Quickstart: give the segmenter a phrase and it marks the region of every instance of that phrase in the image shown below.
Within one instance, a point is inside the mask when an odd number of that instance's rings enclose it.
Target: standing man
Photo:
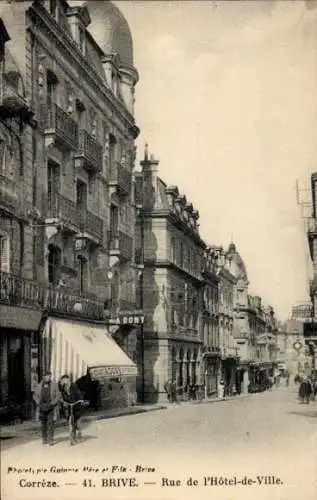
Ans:
[[[54,423],[57,419],[58,407],[60,400],[60,396],[57,384],[51,380],[51,372],[46,370],[44,377],[35,390],[33,398],[37,406],[37,413],[41,423],[42,437],[42,441],[44,445],[46,444],[53,445],[54,431]]]

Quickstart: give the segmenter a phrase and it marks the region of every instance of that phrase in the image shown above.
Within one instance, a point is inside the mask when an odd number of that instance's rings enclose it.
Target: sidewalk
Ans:
[[[182,402],[163,405],[156,404],[154,405],[139,405],[125,408],[104,410],[84,415],[82,419],[83,424],[88,424],[95,421],[120,417],[123,416],[133,415],[161,410],[164,410],[172,408],[180,408],[184,406],[214,403],[245,399],[254,396],[253,394],[240,394],[242,395],[222,398],[213,397],[201,400],[182,401]],[[27,421],[25,422],[12,425],[2,425],[0,429],[0,437],[2,440],[11,439],[22,437],[31,436],[38,433],[40,426],[39,422],[33,421]],[[67,425],[65,420],[61,420],[55,423],[55,429],[61,429],[66,428]]]
[[[139,405],[130,407],[116,409],[102,410],[97,412],[85,414],[82,418],[83,425],[95,421],[143,413],[166,409],[166,406],[160,405]],[[37,433],[40,428],[40,423],[36,421],[26,421],[26,422],[10,425],[2,425],[0,431],[0,438],[3,439],[17,438],[18,437]],[[56,429],[66,428],[67,424],[65,420],[58,420],[55,425]]]

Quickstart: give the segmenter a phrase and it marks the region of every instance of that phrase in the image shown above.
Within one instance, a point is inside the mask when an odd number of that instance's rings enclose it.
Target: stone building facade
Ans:
[[[306,327],[305,338],[307,344],[311,352],[313,369],[317,370],[317,172],[314,172],[311,176],[311,187],[312,209],[311,217],[307,219],[307,233],[310,255],[313,271],[313,275],[309,285],[310,297],[312,305],[311,319]]]
[[[133,61],[133,42],[129,26],[118,8],[110,2],[91,2],[87,5],[63,0],[1,2],[1,117],[0,132],[2,169],[1,174],[1,215],[0,222],[2,283],[6,280],[7,286],[20,291],[15,300],[19,312],[27,304],[27,312],[12,314],[12,294],[4,293],[1,301],[6,309],[0,316],[23,318],[12,325],[18,331],[24,331],[27,316],[32,329],[25,352],[25,365],[33,364],[33,382],[39,376],[46,363],[39,340],[47,318],[56,315],[106,324],[121,345],[131,331],[134,336],[132,351],[136,349],[135,323],[139,323],[140,311],[136,311],[134,231],[135,217],[133,174],[135,155],[134,142],[139,132],[134,120],[134,90],[138,80],[138,74]],[[31,398],[31,377],[28,368],[20,401]],[[11,358],[7,350],[5,332],[1,328],[2,360]],[[14,104],[17,110],[13,118],[8,113]],[[13,349],[18,352],[21,341],[17,342]]]
[[[189,386],[200,382],[200,372],[201,354],[200,319],[202,280],[201,276],[205,244],[200,237],[198,226],[199,214],[185,196],[180,194],[177,186],[167,186],[158,175],[158,161],[148,155],[147,150],[144,159],[141,163],[142,172],[136,173],[136,202],[139,207],[139,215],[136,228],[136,245],[144,262],[143,281],[143,308],[145,317],[144,332],[144,353],[145,397],[147,401],[160,401],[166,399],[165,383],[174,382],[181,397]]]
[[[202,371],[201,378],[204,382],[206,396],[217,395],[221,364],[220,323],[219,317],[220,313],[220,291],[218,271],[219,265],[217,251],[211,247],[207,247],[204,254],[202,270],[203,286],[203,296],[201,312],[201,326],[202,352],[202,360],[201,367]]]

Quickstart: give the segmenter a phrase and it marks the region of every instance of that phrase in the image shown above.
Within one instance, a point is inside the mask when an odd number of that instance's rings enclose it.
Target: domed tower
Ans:
[[[133,54],[133,40],[129,26],[125,18],[117,6],[108,0],[92,0],[87,4],[91,20],[88,30],[91,34],[104,53],[103,62],[104,69],[107,82],[117,96],[122,98],[131,114],[134,115],[134,89],[139,77],[137,71],[134,67]]]

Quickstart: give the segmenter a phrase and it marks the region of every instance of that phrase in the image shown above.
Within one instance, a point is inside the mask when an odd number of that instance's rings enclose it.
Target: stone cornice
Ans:
[[[46,32],[53,40],[55,44],[63,49],[72,59],[74,64],[77,64],[85,78],[96,91],[104,97],[109,107],[113,109],[119,114],[129,130],[132,136],[136,127],[134,118],[120,101],[116,99],[111,90],[107,88],[105,84],[93,66],[89,64],[79,52],[76,43],[70,36],[63,32],[57,23],[40,3],[30,6],[27,12],[35,23],[35,28],[30,26],[27,28],[37,36],[38,26],[41,25],[46,28]]]
[[[218,275],[220,279],[220,281],[222,277],[228,279],[226,280],[230,282],[233,284],[237,284],[238,280],[238,278],[233,275],[229,270],[223,267],[221,267],[218,273]]]
[[[199,275],[195,275],[191,273],[185,269],[178,266],[174,263],[169,260],[166,260],[160,259],[155,261],[145,260],[144,263],[145,267],[152,268],[156,267],[161,268],[167,268],[172,269],[185,276],[200,285],[203,285],[203,281]]]
[[[172,225],[191,238],[203,249],[206,248],[206,243],[202,239],[197,231],[193,228],[188,225],[182,220],[173,212],[169,209],[157,209],[150,211],[144,211],[144,218],[153,218],[151,219],[160,218],[164,218],[169,221]]]

